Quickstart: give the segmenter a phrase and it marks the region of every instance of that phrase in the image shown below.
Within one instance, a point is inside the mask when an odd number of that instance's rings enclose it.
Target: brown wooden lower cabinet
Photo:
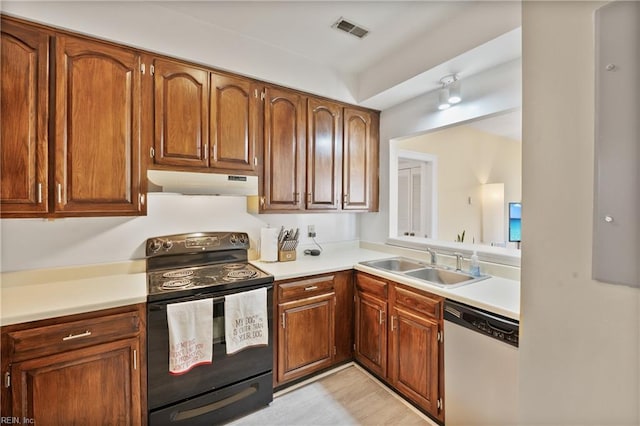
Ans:
[[[276,386],[307,376],[335,365],[352,359],[353,308],[352,271],[344,271],[298,279],[276,282],[276,301],[275,308],[279,326],[275,329],[277,343],[274,361],[274,381]]]
[[[444,391],[442,330],[443,326],[443,298],[435,295],[357,271],[356,275],[355,320],[355,359],[401,394],[438,420],[444,421],[443,400]]]
[[[356,273],[355,292],[355,359],[380,377],[386,377],[387,373],[387,299],[388,285],[385,280],[358,272]]]
[[[146,374],[144,357],[145,343],[145,312],[144,305],[133,306],[2,327],[2,370],[4,385],[2,389],[2,415],[27,419],[35,424],[130,425],[146,425]]]

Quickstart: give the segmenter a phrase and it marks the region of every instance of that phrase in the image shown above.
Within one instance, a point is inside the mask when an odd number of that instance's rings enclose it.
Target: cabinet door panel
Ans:
[[[342,126],[340,118],[341,106],[330,102],[313,99],[309,99],[307,112],[308,116],[307,123],[307,179],[306,184],[307,192],[306,209],[312,209],[335,210],[339,208],[339,191],[341,180]]]
[[[303,183],[305,166],[304,159],[304,142],[305,138],[304,111],[304,105],[302,97],[292,92],[277,89],[270,88],[266,90],[264,131],[264,150],[265,164],[263,184],[264,210],[298,210],[302,208],[301,197],[304,191]]]
[[[433,414],[438,415],[437,401],[438,397],[439,371],[439,345],[437,335],[439,327],[437,321],[418,316],[399,308],[393,308],[390,341],[390,378],[393,386]]]
[[[182,166],[191,166],[204,167],[208,166],[208,144],[209,110],[208,106],[209,86],[209,75],[207,71],[178,63],[156,59],[154,63],[154,81],[155,153],[154,162],[158,164]]]
[[[370,112],[356,109],[344,108],[343,171],[343,203],[342,208],[348,210],[377,210],[377,181],[378,177],[377,162],[377,116]]]
[[[278,348],[278,381],[290,380],[330,366],[334,358],[335,344],[335,292],[298,301],[280,304],[278,310],[280,321],[280,326]]]
[[[256,143],[257,127],[259,119],[258,85],[244,79],[226,76],[211,74],[211,143],[212,147],[211,166],[217,168],[237,170],[255,171],[257,165],[254,163]]]
[[[387,347],[386,310],[387,303],[368,294],[363,292],[357,291],[356,302],[356,330],[355,334],[356,346],[356,358],[364,365],[382,377],[386,377],[387,369]]]
[[[92,213],[130,213],[139,211],[140,171],[139,163],[140,137],[140,56],[135,52],[81,39],[60,36],[57,40],[56,53],[56,199],[56,211]]]
[[[128,424],[137,425],[141,424],[140,381],[139,362],[133,358],[139,356],[138,339],[128,339],[75,351],[67,352],[13,364],[11,368],[13,409],[12,416],[33,419],[36,424],[69,425],[73,424],[82,425]]]
[[[49,36],[40,31],[8,21],[3,20],[1,28],[0,63],[0,108],[2,125],[0,127],[1,152],[0,175],[0,209],[3,217],[31,216],[48,212],[48,187],[47,166],[48,128]]]

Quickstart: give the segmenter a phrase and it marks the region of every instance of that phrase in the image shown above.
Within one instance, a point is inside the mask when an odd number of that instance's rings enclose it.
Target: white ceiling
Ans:
[[[440,79],[446,74],[458,73],[462,79],[521,57],[520,24],[520,1],[450,1],[253,1],[160,1],[153,4],[175,13],[177,26],[183,16],[250,41],[283,51],[333,70],[345,80],[350,82],[355,99],[362,105],[381,110],[438,88]],[[331,27],[341,17],[366,28],[371,32],[362,40]],[[491,29],[481,30],[483,25]]]
[[[471,122],[466,125],[475,129],[485,132],[504,137],[520,142],[522,141],[522,116],[520,108],[519,110],[486,118]]]
[[[331,67],[344,74],[358,74],[408,42],[440,25],[452,16],[469,6],[469,2],[459,1],[378,1],[304,1],[264,2],[184,1],[168,1],[156,3],[161,6],[191,17],[211,25],[312,60],[319,64]],[[341,17],[368,29],[370,33],[362,40],[331,27]]]
[[[504,20],[519,23],[519,10],[510,3],[459,1],[353,1],[218,2],[184,2],[164,1],[156,5],[245,39],[304,58],[323,67],[332,69],[346,80],[351,80],[356,99],[364,106],[383,110],[415,97],[439,89],[439,79],[450,73],[457,73],[462,81],[470,77],[521,57],[521,30],[517,28],[498,34],[478,36],[469,28],[450,28],[454,26],[464,27],[465,15],[474,23],[473,18],[483,19],[482,12],[493,15],[504,13]],[[468,124],[482,131],[521,141],[521,119],[519,111]],[[332,28],[333,24],[342,17],[371,31],[363,40]],[[374,79],[375,88],[368,90],[358,86],[360,82]],[[445,60],[421,61],[419,56],[441,58]],[[383,84],[379,84],[379,74],[387,77]],[[466,39],[467,48],[461,48],[461,43]]]
[[[439,87],[439,80],[446,74],[457,73],[463,84],[463,93],[479,93],[478,88],[493,90],[484,75],[521,57],[521,0],[489,1],[480,0],[348,1],[150,1],[134,0],[113,2],[100,0],[70,1],[1,1],[0,9],[12,14],[147,49],[214,66],[312,93],[383,110],[422,95],[433,96]],[[359,39],[331,27],[341,16],[371,31],[365,38]]]

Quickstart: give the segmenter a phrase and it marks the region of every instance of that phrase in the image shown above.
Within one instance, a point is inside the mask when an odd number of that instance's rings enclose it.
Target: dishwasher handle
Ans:
[[[499,340],[516,347],[519,347],[519,322],[496,314],[491,313],[460,303],[447,300],[444,306],[444,319],[448,321],[492,338]]]

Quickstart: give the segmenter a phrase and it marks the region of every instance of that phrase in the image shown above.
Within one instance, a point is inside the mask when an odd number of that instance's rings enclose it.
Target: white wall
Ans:
[[[52,220],[40,219],[4,219],[0,221],[1,235],[1,272],[21,270],[124,261],[145,258],[145,240],[150,237],[179,233],[207,231],[241,231],[250,233],[252,249],[259,247],[260,228],[268,225],[274,227],[301,228],[300,244],[313,243],[307,236],[307,225],[315,224],[318,243],[357,240],[357,213],[311,214],[271,214],[253,215],[246,212],[246,197],[189,196],[149,193],[148,198],[148,216],[132,217],[69,218]]]
[[[521,424],[529,425],[639,425],[640,419],[640,289],[591,281],[591,257],[594,166],[594,49],[593,12],[602,2],[532,2],[523,5],[523,221],[520,365],[520,392]]]
[[[380,121],[380,212],[361,215],[360,223],[360,235],[363,240],[375,242],[385,242],[388,235],[389,217],[389,140],[409,136],[413,136],[433,130],[481,117],[515,109],[521,107],[521,61],[516,60],[461,81],[464,101],[444,111],[437,111],[437,90],[382,111]]]

